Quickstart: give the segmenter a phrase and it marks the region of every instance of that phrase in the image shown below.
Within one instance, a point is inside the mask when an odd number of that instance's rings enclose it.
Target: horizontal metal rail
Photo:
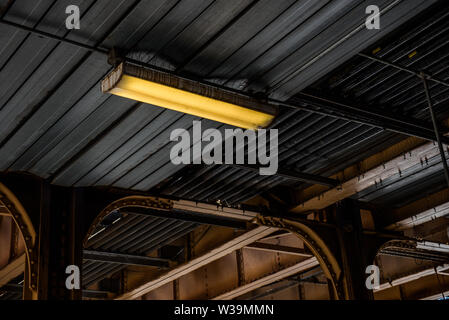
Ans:
[[[397,64],[384,59],[362,53],[358,53],[359,56],[363,57],[382,64],[389,66],[416,76],[421,78],[422,76],[422,72],[411,69]],[[426,74],[426,78],[430,81],[437,83],[444,86],[449,87],[449,83],[443,80],[439,79],[436,78],[430,75]]]
[[[121,264],[127,265],[146,266],[151,266],[163,268],[168,268],[170,265],[170,260],[166,259],[152,257],[142,256],[120,253],[89,250],[84,249],[83,252],[83,259],[101,262],[105,262]]]

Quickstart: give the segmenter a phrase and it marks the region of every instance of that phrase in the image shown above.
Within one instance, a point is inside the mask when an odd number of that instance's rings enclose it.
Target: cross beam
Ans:
[[[245,248],[265,251],[282,253],[301,256],[306,257],[311,257],[311,254],[306,251],[305,249],[287,246],[270,244],[268,243],[256,242],[247,246]]]
[[[293,103],[301,105],[299,108],[312,112],[352,121],[380,128],[410,136],[418,137],[430,141],[436,141],[436,137],[433,129],[431,125],[415,119],[411,119],[401,115],[391,114],[378,108],[374,109],[366,106],[358,106],[344,101],[339,101],[335,98],[324,97],[313,92],[301,92],[292,99]],[[449,144],[449,138],[442,135],[441,140],[444,144]]]
[[[151,257],[134,255],[122,253],[88,250],[84,249],[83,252],[83,259],[88,260],[102,262],[114,263],[127,265],[144,266],[151,266],[163,268],[167,268],[170,267],[170,260],[166,259]]]

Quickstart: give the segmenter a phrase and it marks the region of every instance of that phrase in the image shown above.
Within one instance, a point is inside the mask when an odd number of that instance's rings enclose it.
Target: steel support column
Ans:
[[[81,228],[83,219],[83,191],[78,189],[67,188],[52,186],[44,183],[42,192],[40,216],[39,241],[38,243],[39,263],[38,294],[38,299],[61,300],[77,300],[82,298],[82,293],[81,289],[68,290],[66,287],[66,279],[69,275],[65,272],[67,266],[72,265],[78,266],[81,270],[82,262],[82,253],[83,233]]]
[[[347,298],[351,300],[373,300],[373,292],[367,289],[365,285],[366,276],[365,272],[366,266],[372,264],[370,257],[367,256],[366,245],[363,234],[360,212],[356,202],[350,199],[345,199],[336,206],[336,219],[339,227],[337,233],[340,246],[343,273],[347,294]]]

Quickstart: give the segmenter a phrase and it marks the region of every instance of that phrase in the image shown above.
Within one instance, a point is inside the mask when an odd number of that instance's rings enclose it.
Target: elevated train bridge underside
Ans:
[[[0,299],[145,299],[300,299],[446,299],[449,295],[449,175],[446,162],[449,152],[449,2],[442,0],[336,0],[225,0],[57,0],[0,0]],[[267,129],[278,129],[277,172],[261,176],[257,165],[222,163],[173,163],[170,153],[175,144],[170,135],[178,128],[194,134],[194,121],[200,121],[203,129],[236,129],[231,125],[103,92],[102,80],[123,61],[145,69],[162,71],[180,83],[188,80],[223,90],[234,99],[245,97],[276,106],[276,114]],[[67,29],[65,8],[70,5],[79,5],[81,29]],[[380,7],[380,29],[368,29],[365,23],[368,4]],[[66,289],[69,265],[80,269],[80,288]],[[379,268],[379,286],[367,287],[370,265]],[[194,153],[201,142],[193,138],[186,149]],[[251,140],[244,140],[247,153]]]

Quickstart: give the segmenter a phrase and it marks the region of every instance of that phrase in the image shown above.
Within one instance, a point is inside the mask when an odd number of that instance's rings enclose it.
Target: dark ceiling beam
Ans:
[[[102,262],[122,264],[126,265],[145,266],[151,266],[163,268],[167,268],[170,267],[170,260],[166,259],[152,257],[142,256],[120,253],[111,252],[107,252],[92,250],[85,249],[83,252],[83,259],[88,260]]]
[[[38,30],[34,28],[28,27],[24,25],[18,24],[4,19],[0,19],[0,24],[1,24],[16,28],[33,34],[60,42],[68,44],[91,51],[100,53],[108,55],[109,50],[104,48],[96,47],[85,44],[62,37],[53,34]]]
[[[22,293],[23,291],[23,286],[20,284],[6,284],[1,287],[0,288],[0,292],[4,291],[14,293]]]
[[[301,92],[291,99],[294,104],[298,104],[300,109],[305,110],[360,123],[411,136],[420,138],[431,141],[436,141],[436,137],[432,126],[415,119],[410,119],[401,115],[393,114],[378,109],[374,109],[370,107],[361,107],[341,101],[337,101],[337,98],[331,98],[325,97],[314,92]],[[449,138],[442,136],[442,142],[449,145]]]
[[[378,254],[385,255],[396,256],[401,257],[405,257],[413,259],[425,260],[430,261],[441,263],[446,263],[449,259],[449,255],[442,253],[425,251],[421,250],[405,250],[401,248],[389,248],[387,249],[382,249]]]
[[[108,298],[108,293],[107,291],[93,290],[83,289],[82,296],[86,298],[103,299],[103,300]]]
[[[304,182],[308,183],[315,184],[323,185],[331,187],[336,187],[339,185],[339,181],[337,180],[312,174],[302,172],[298,172],[286,169],[279,168],[277,172],[273,176],[283,177],[287,179]],[[259,172],[259,166],[233,164],[231,166],[255,172]]]
[[[379,58],[374,56],[362,53],[358,53],[358,55],[365,58],[394,68],[414,75],[418,77],[422,77],[422,72],[417,71],[407,67],[402,66],[384,59]],[[427,79],[436,83],[449,87],[449,83],[443,80],[439,79],[427,74],[425,74]]]
[[[83,289],[83,291],[82,296],[88,298],[106,299],[108,296],[108,292],[104,291]],[[21,284],[6,284],[0,288],[0,292],[4,291],[12,293],[18,293],[22,294],[23,290],[23,285]]]
[[[379,252],[379,254],[407,257],[416,259],[427,260],[441,263],[445,263],[449,261],[449,255],[447,245],[443,243],[423,241],[410,240],[408,241],[391,241],[387,247],[383,247]]]
[[[231,218],[205,214],[201,213],[189,212],[181,210],[175,209],[170,211],[158,210],[148,208],[132,207],[120,212],[125,213],[140,215],[172,219],[180,221],[191,222],[201,224],[212,225],[217,226],[228,227],[236,229],[247,230],[247,224],[245,221],[237,220]]]

